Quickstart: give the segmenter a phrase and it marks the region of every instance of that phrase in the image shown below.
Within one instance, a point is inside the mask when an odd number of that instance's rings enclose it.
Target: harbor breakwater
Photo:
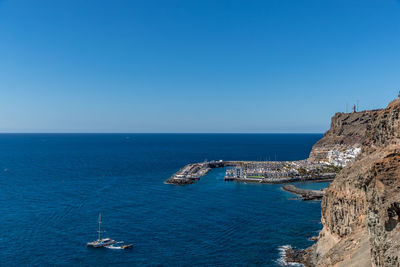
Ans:
[[[303,200],[315,200],[322,199],[322,198],[325,194],[325,190],[317,190],[305,189],[299,188],[293,185],[286,185],[282,187],[282,189],[290,193],[298,195]]]
[[[214,161],[188,164],[182,168],[167,180],[164,182],[168,184],[183,185],[192,184],[206,174],[213,168],[217,168],[230,166],[234,166],[233,162],[218,160],[220,161]]]

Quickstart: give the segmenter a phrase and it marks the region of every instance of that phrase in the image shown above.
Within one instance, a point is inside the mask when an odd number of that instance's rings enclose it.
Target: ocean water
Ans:
[[[304,202],[292,199],[292,195],[280,189],[281,185],[244,184],[224,181],[224,169],[214,169],[197,183],[187,186],[166,185],[162,182],[187,163],[209,160],[296,160],[306,158],[312,146],[323,135],[317,134],[0,134],[0,266],[245,266],[278,266],[279,247],[285,245],[304,248],[312,244],[308,239],[320,230],[320,201]],[[103,217],[104,236],[134,244],[133,250],[89,249],[85,243],[97,239],[97,221],[99,211]],[[299,185],[313,188],[326,187],[327,183]]]

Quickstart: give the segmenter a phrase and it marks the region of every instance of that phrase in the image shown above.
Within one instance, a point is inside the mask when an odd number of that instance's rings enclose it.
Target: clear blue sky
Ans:
[[[220,0],[103,1],[99,0],[85,1],[44,1],[0,0],[0,132],[324,132],[329,126],[331,116],[338,111],[345,111],[347,100],[350,105],[360,99],[360,110],[383,107],[396,96],[400,87],[400,2],[395,0],[359,0],[355,1],[305,0],[224,1]]]

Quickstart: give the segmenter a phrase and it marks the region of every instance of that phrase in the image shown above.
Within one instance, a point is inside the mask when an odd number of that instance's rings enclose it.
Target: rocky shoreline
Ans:
[[[288,249],[286,253],[287,261],[300,263],[306,266],[381,266],[400,267],[400,117],[400,99],[395,99],[385,109],[361,112],[357,112],[350,115],[339,113],[334,116],[332,120],[331,128],[319,142],[313,148],[313,158],[323,157],[329,149],[342,147],[347,150],[348,146],[356,145],[361,147],[361,154],[357,156],[354,162],[342,169],[326,191],[321,203],[321,221],[324,227],[319,234],[318,241],[312,246],[304,250]]]
[[[173,177],[172,177],[168,179],[163,183],[167,184],[178,185],[189,185],[195,183],[195,181],[191,179],[176,179]]]
[[[312,263],[307,260],[306,261],[307,257],[305,257],[305,250],[297,250],[289,246],[284,249],[284,261],[288,264],[296,263],[301,264],[305,266],[311,266]]]

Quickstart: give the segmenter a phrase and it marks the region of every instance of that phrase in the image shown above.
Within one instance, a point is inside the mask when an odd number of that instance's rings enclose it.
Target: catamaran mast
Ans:
[[[101,238],[101,213],[99,213],[99,220],[98,218],[99,225],[98,236],[98,240],[102,239]]]

